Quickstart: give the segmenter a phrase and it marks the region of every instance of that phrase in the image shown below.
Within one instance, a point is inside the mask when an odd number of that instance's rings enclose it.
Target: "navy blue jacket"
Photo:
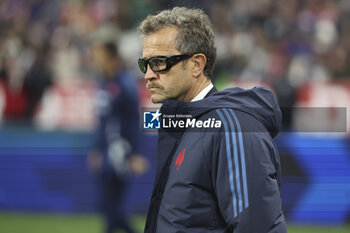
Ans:
[[[101,84],[97,95],[98,127],[96,131],[96,135],[94,149],[100,151],[103,155],[103,170],[108,171],[119,173],[118,175],[124,175],[126,171],[126,160],[131,154],[140,152],[139,143],[140,134],[139,121],[138,89],[136,77],[132,73],[125,69],[123,69],[115,75],[115,77],[111,79],[105,79]]]
[[[202,100],[194,102],[184,102],[172,100],[166,100],[161,107],[162,118],[177,114],[185,116],[189,115],[198,121],[207,122],[221,122],[218,127],[196,129],[192,127],[171,129],[162,127],[159,131],[157,159],[157,169],[155,182],[145,228],[145,233],[179,233],[185,232],[196,233],[211,232],[220,233],[224,232],[247,233],[282,233],[287,232],[280,199],[281,172],[279,155],[273,140],[279,130],[281,121],[281,112],[272,94],[268,89],[260,87],[248,90],[237,88],[232,88],[216,92]]]

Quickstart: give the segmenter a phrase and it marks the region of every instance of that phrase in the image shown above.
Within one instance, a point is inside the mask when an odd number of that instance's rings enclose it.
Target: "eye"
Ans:
[[[153,69],[160,70],[165,69],[166,67],[166,62],[164,58],[154,58],[150,60],[149,63],[153,68]]]

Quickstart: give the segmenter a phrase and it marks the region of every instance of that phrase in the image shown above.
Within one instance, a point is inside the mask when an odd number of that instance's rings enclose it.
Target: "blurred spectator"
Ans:
[[[248,82],[267,85],[276,89],[276,93],[290,93],[291,100],[297,91],[309,82],[331,80],[344,80],[350,78],[350,5],[348,0],[239,0],[201,1],[135,0],[93,0],[87,1],[49,0],[5,0],[0,2],[0,72],[1,80],[0,95],[5,122],[10,118],[29,119],[38,114],[42,100],[41,95],[46,100],[47,94],[61,84],[79,89],[80,85],[70,85],[77,82],[88,83],[95,78],[88,63],[88,52],[89,42],[94,36],[93,32],[101,30],[107,38],[112,34],[117,35],[120,48],[120,54],[128,67],[138,74],[135,58],[141,54],[140,45],[135,28],[141,18],[152,12],[179,5],[190,7],[201,7],[209,14],[213,22],[217,40],[218,51],[214,74],[214,79],[218,87],[223,88],[234,83]],[[51,115],[65,114],[66,108],[61,108]],[[287,92],[283,90],[286,86],[290,88]],[[289,99],[285,95],[280,100]],[[291,101],[288,105],[296,103]],[[86,102],[92,101],[88,98]],[[43,72],[38,73],[42,68]]]
[[[95,44],[92,49],[92,55],[93,61],[101,76],[101,82],[97,97],[97,107],[99,122],[96,134],[96,143],[88,158],[89,165],[90,169],[98,175],[98,179],[101,185],[102,193],[102,209],[104,217],[106,221],[106,233],[111,233],[118,229],[124,230],[128,233],[134,232],[128,222],[122,202],[127,183],[126,178],[129,170],[135,173],[140,174],[144,173],[147,166],[146,160],[138,154],[140,149],[139,146],[140,134],[139,123],[138,92],[136,78],[125,68],[114,43],[107,42]]]
[[[27,92],[27,101],[26,118],[31,121],[37,111],[38,105],[46,89],[50,87],[52,83],[52,78],[51,73],[48,67],[47,61],[45,60],[46,54],[45,56],[45,51],[37,51],[36,58],[32,66],[26,75],[24,82],[24,88]]]

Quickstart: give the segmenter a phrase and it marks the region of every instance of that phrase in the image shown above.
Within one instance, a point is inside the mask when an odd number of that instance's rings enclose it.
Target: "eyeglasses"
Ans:
[[[165,56],[155,56],[148,59],[139,58],[138,60],[138,64],[141,71],[141,72],[146,73],[148,65],[150,65],[150,68],[155,72],[167,71],[167,70],[171,69],[171,67],[183,60],[187,59],[193,56],[194,55],[186,54],[181,54],[183,55]]]

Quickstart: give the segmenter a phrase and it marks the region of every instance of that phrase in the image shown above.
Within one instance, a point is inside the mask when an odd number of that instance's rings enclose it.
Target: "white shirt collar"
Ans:
[[[196,96],[190,101],[192,102],[202,100],[209,92],[213,87],[214,87],[212,83],[211,83],[206,87]]]

